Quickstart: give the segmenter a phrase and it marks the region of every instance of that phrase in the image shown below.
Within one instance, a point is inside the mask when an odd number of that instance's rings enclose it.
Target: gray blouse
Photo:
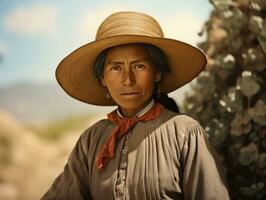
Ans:
[[[41,199],[42,200],[118,200],[122,199],[139,200],[159,200],[163,199],[188,200],[228,200],[229,196],[226,184],[224,171],[217,156],[207,140],[203,129],[198,122],[187,116],[177,114],[165,109],[159,117],[153,120],[146,122],[139,122],[124,136],[118,141],[115,154],[115,158],[108,163],[104,171],[100,172],[96,169],[95,161],[97,153],[105,142],[109,137],[116,125],[106,119],[100,121],[89,128],[82,134],[73,150],[63,171],[56,179],[49,190]]]

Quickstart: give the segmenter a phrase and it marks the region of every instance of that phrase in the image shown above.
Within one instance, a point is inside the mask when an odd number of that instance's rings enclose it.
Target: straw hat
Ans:
[[[170,69],[170,73],[164,74],[162,79],[159,83],[160,91],[168,93],[175,90],[180,87],[189,82],[201,72],[207,63],[205,55],[198,49],[190,45],[183,42],[166,38],[165,39],[161,28],[157,21],[150,16],[137,12],[118,12],[111,15],[104,20],[98,29],[95,40],[75,50],[61,61],[56,70],[56,76],[57,80],[63,89],[71,96],[79,100],[90,104],[99,105],[116,105],[110,98],[106,98],[106,90],[96,79],[93,74],[93,65],[96,58],[104,49],[122,44],[135,43],[144,43],[151,44],[158,47],[166,54]]]

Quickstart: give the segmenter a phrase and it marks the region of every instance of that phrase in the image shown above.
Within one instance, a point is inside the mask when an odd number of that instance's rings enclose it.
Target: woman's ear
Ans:
[[[106,87],[106,84],[104,78],[102,76],[101,80],[101,84]]]
[[[157,72],[155,77],[155,81],[158,82],[161,80],[162,76],[162,72]]]

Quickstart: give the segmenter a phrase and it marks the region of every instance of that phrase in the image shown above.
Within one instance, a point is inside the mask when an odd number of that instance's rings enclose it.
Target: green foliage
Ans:
[[[185,112],[201,121],[211,141],[223,157],[227,167],[229,186],[231,191],[232,199],[237,200],[243,200],[266,199],[266,0],[210,0],[214,7],[209,19],[205,24],[201,34],[206,36],[206,40],[198,45],[206,52],[208,59],[208,64],[206,69],[195,81],[192,85],[192,93],[186,95],[183,109]]]
[[[68,132],[81,127],[85,124],[87,123],[88,124],[94,116],[69,116],[63,119],[51,122],[41,126],[32,126],[28,128],[32,129],[35,132],[42,138],[49,140],[56,140],[68,133]]]

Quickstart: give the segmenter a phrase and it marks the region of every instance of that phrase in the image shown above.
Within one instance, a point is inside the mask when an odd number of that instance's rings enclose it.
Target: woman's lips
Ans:
[[[138,92],[125,92],[120,94],[123,96],[126,96],[137,95],[140,93]]]

